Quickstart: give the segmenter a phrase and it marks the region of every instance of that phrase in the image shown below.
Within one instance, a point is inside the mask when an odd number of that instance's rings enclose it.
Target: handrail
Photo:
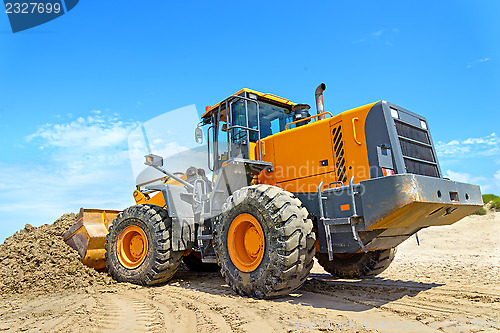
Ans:
[[[353,129],[354,137],[355,142],[359,145],[363,144],[358,140],[356,130],[355,121],[358,121],[359,119],[358,117],[354,117],[353,119],[352,117],[352,125]]]
[[[320,116],[328,114],[332,117],[333,117],[333,114],[330,112],[325,112],[318,114],[295,121],[285,125],[285,130],[287,130],[288,126],[294,124],[305,121],[310,119],[319,117]]]
[[[277,99],[284,101],[287,101],[284,103],[288,103],[291,102],[287,99],[270,93],[265,93],[264,95],[263,93],[263,97],[271,96]]]
[[[214,125],[210,125],[207,129],[207,137],[208,161],[208,168],[210,171],[214,171],[215,165],[215,160],[213,155],[212,158],[213,160],[214,158],[213,165],[212,167],[210,159],[211,154],[210,149],[210,142],[212,138],[210,138],[210,134],[209,133],[210,129],[212,129],[212,136],[213,134]],[[214,145],[215,147],[215,144]]]
[[[259,130],[255,129],[249,127],[237,125],[233,125],[235,126],[229,126],[228,130],[235,129],[233,128],[238,128],[251,131],[258,132],[258,131]]]
[[[233,128],[239,127],[247,131],[247,137],[251,136],[250,135],[250,131],[254,131],[257,132],[258,139],[259,143],[261,139],[260,132],[260,115],[259,104],[258,100],[242,96],[236,95],[231,95],[230,99],[231,98],[236,98],[229,103],[229,107],[226,106],[226,112],[229,114],[229,123],[232,124],[231,114],[232,112],[232,106],[236,101],[238,99],[242,99],[245,103],[245,110],[246,126],[242,126],[234,125],[228,127]],[[249,127],[248,120],[249,117],[248,112],[248,102],[256,103],[257,115],[257,129],[253,129]],[[262,159],[262,153],[259,148],[259,161],[263,160]],[[231,144],[229,142],[229,153],[231,153]],[[230,131],[228,131],[228,141],[230,140]],[[229,97],[226,101],[226,105],[229,99]]]
[[[339,181],[335,181],[330,183],[329,182],[328,189],[331,189],[331,185],[336,184],[341,184],[339,185],[343,186],[343,182]]]

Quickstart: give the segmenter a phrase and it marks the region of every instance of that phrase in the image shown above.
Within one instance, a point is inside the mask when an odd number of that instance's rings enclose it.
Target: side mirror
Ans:
[[[203,142],[203,131],[201,127],[197,127],[195,130],[195,140],[198,144],[202,144]]]
[[[149,154],[145,156],[146,161],[145,162],[146,165],[151,166],[159,166],[159,167],[163,166],[163,159],[161,156],[152,154]]]

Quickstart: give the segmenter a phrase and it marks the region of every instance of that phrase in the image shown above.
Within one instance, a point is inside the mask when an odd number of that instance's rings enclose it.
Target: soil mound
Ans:
[[[82,264],[77,252],[64,243],[62,235],[76,220],[76,215],[72,213],[64,215],[52,224],[46,224],[37,228],[27,224],[24,228],[5,240],[0,246],[0,294],[7,294],[31,292],[40,293],[48,293],[65,289],[73,290],[98,285],[108,285],[115,282],[105,273],[100,273]]]

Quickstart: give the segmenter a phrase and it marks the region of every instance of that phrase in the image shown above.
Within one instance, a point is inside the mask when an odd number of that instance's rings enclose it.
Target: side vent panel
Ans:
[[[332,127],[333,147],[334,157],[334,161],[336,176],[336,180],[345,183],[347,180],[346,167],[345,163],[344,144],[342,128],[341,124]]]

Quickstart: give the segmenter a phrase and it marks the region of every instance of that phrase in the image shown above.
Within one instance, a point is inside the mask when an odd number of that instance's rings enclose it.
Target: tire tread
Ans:
[[[291,193],[274,186],[260,184],[246,187],[234,192],[232,196],[228,197],[223,207],[223,212],[216,223],[216,230],[214,241],[218,261],[221,268],[221,272],[227,283],[240,295],[261,298],[274,298],[289,294],[300,287],[307,278],[313,265],[315,234],[312,230],[313,226],[312,221],[307,218],[307,210],[302,207],[302,202]],[[270,236],[274,241],[276,248],[271,249],[274,260],[269,260],[266,271],[258,274],[244,273],[230,267],[231,260],[224,249],[225,244],[224,229],[230,222],[226,216],[240,204],[247,204],[260,207],[270,215]],[[244,279],[250,279],[250,283],[242,283]]]
[[[158,206],[141,204],[130,207],[119,213],[113,222],[106,237],[106,262],[109,273],[116,280],[122,282],[128,282],[143,285],[156,285],[164,283],[170,279],[175,273],[179,267],[182,256],[182,252],[173,252],[171,244],[171,234],[172,222],[166,211],[162,208]],[[150,262],[147,257],[145,261],[141,266],[146,264],[145,268],[135,273],[127,272],[116,258],[116,255],[107,255],[114,252],[115,244],[113,241],[117,236],[115,230],[123,223],[127,224],[129,219],[136,219],[142,221],[152,237],[151,242],[153,248]]]

